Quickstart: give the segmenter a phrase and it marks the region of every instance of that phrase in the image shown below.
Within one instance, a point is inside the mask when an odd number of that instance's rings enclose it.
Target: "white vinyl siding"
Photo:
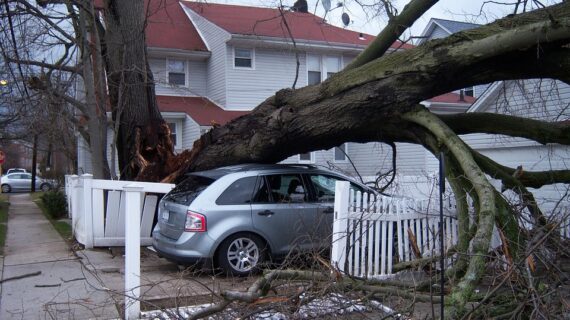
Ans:
[[[200,136],[200,127],[198,123],[193,120],[190,116],[186,115],[183,121],[182,136],[182,140],[181,151],[186,150],[192,149],[194,143]]]
[[[227,64],[227,58],[228,52],[226,42],[232,37],[229,33],[210,22],[189,9],[183,6],[185,11],[189,16],[211,52],[211,56],[207,61],[207,75],[206,79],[207,83],[207,91],[206,96],[223,107],[229,105],[227,98],[227,68],[233,64]]]
[[[333,161],[337,163],[343,163],[348,162],[348,156],[347,158],[348,152],[348,145],[349,144],[345,143],[337,147],[333,148]]]
[[[187,86],[173,86],[168,84],[167,77],[167,58],[149,58],[149,64],[152,71],[155,84],[156,95],[198,96],[205,96],[207,92],[206,90],[207,74],[206,69],[207,65],[206,61],[189,60],[185,60],[187,67],[188,76],[186,78]]]
[[[250,110],[252,109],[279,90],[292,86],[295,80],[296,59],[294,52],[286,50],[276,50],[261,48],[255,48],[255,56],[254,60],[255,70],[244,68],[233,68],[233,47],[229,46],[227,57],[229,67],[227,71],[227,110]],[[306,85],[306,73],[305,54],[299,54],[300,63],[299,76],[296,84],[296,88],[302,87]]]

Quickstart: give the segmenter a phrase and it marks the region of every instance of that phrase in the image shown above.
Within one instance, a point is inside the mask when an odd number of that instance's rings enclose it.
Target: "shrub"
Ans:
[[[50,191],[42,194],[41,199],[44,206],[49,216],[54,219],[59,219],[63,217],[67,214],[67,204],[66,197],[64,193],[60,191]]]

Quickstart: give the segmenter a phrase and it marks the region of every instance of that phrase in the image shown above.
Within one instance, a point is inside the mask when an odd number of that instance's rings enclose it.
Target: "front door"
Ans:
[[[308,250],[312,248],[315,240],[315,231],[314,227],[317,214],[317,210],[313,203],[308,202],[307,188],[300,174],[275,174],[260,177],[257,191],[252,204],[253,226],[269,240],[274,255],[283,255],[294,249]]]

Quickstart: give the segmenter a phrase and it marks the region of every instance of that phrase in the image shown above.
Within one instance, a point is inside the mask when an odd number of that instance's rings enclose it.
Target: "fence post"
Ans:
[[[350,183],[346,181],[337,181],[335,187],[334,219],[333,226],[331,257],[331,264],[336,267],[341,271],[347,272],[350,270],[344,270],[346,258],[347,230],[347,224],[349,205],[349,201]]]
[[[73,219],[72,220],[72,234],[75,235],[75,230],[74,226],[75,226],[74,220],[76,216],[77,212],[77,206],[76,202],[77,198],[77,188],[79,177],[75,175],[68,176],[69,180],[66,179],[66,197],[67,195],[69,218]],[[69,183],[69,186],[67,186],[67,183]]]
[[[125,211],[125,319],[139,319],[140,313],[140,236],[141,213],[141,198],[143,190],[142,186],[134,183],[123,187],[126,194]]]
[[[84,232],[85,236],[84,241],[85,248],[90,249],[94,247],[93,238],[93,221],[92,198],[92,183],[93,175],[89,174],[85,174],[81,176],[83,184],[83,220]]]

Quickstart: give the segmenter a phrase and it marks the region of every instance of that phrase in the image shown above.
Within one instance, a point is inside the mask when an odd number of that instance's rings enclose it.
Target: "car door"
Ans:
[[[31,174],[27,173],[21,173],[20,176],[21,177],[20,184],[21,185],[20,190],[29,191],[31,190],[32,178]]]
[[[252,217],[254,228],[267,238],[275,255],[283,255],[294,249],[307,250],[311,249],[316,241],[314,225],[317,213],[316,208],[312,203],[308,202],[307,186],[301,174],[270,174],[260,176],[257,190],[252,202]]]
[[[14,174],[9,175],[9,183],[12,189],[16,191],[17,190],[18,191],[25,190],[26,188],[27,179],[25,174],[18,173],[14,173]]]
[[[333,175],[321,174],[309,174],[308,177],[312,192],[311,201],[313,201],[317,209],[316,226],[317,233],[323,247],[327,247],[331,246],[332,236],[332,229],[334,217],[335,186],[337,181],[345,181],[347,180]],[[364,189],[351,182],[350,184],[350,188],[362,192]]]

